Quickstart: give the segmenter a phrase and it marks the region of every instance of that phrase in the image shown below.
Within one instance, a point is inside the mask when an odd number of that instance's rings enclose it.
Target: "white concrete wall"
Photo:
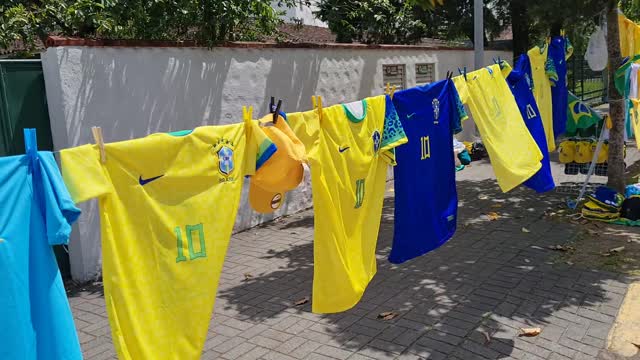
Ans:
[[[188,129],[202,125],[227,124],[241,121],[242,105],[254,105],[254,115],[266,114],[271,95],[283,99],[283,110],[292,112],[311,109],[311,95],[321,95],[326,105],[356,100],[383,92],[382,64],[407,64],[407,87],[415,86],[415,63],[436,62],[436,77],[441,80],[447,71],[473,65],[473,52],[458,50],[431,51],[422,49],[402,50],[327,48],[323,49],[292,49],[270,48],[261,49],[227,48],[202,49],[196,48],[147,48],[56,47],[47,49],[42,58],[54,145],[57,150],[93,142],[90,127],[101,126],[107,142],[143,137],[151,133]],[[81,204],[83,212],[70,243],[71,270],[73,278],[82,281],[96,276],[100,270],[99,216],[96,201]],[[311,191],[308,175],[305,184],[288,195],[287,201],[275,216],[289,214],[311,206]],[[270,220],[273,216],[262,216],[252,211],[246,202],[247,185],[237,218],[236,231]],[[496,55],[510,60],[510,53],[486,51],[487,65]]]

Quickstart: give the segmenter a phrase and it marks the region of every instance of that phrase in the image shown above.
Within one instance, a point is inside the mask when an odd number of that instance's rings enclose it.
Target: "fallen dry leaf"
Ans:
[[[501,204],[495,204],[491,205],[491,208],[501,208],[504,206]]]
[[[482,333],[484,336],[486,340],[485,343],[485,345],[489,344],[491,342],[491,338],[488,332],[484,331],[482,331]]]
[[[489,198],[489,196],[487,195],[480,195],[479,194],[478,199],[483,200],[485,200]]]
[[[617,253],[621,252],[625,250],[625,247],[623,246],[619,247],[617,247],[609,250],[610,253]]]
[[[387,320],[391,320],[398,316],[399,314],[395,312],[391,311],[389,312],[383,312],[379,314],[378,315],[378,319]]]
[[[244,280],[247,281],[253,278],[253,275],[249,273],[242,274],[244,275]]]
[[[296,306],[304,305],[305,304],[309,302],[309,298],[307,297],[305,297],[301,299],[296,301],[294,304]]]
[[[541,333],[542,329],[538,327],[534,328],[522,328],[520,329],[521,333],[520,332],[519,336],[524,336],[531,337],[539,335]]]
[[[530,233],[530,230],[526,229],[528,228],[522,227],[521,231],[524,233]]]
[[[487,216],[490,221],[494,221],[498,219],[499,217],[499,215],[495,212],[490,212],[486,214],[488,215]]]

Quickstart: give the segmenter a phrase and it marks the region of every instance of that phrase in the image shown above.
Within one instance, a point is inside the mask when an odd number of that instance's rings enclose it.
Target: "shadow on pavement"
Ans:
[[[526,354],[548,359],[554,353],[572,358],[581,354],[595,357],[606,345],[606,336],[626,290],[627,278],[616,273],[587,269],[553,260],[556,254],[547,246],[573,241],[581,226],[544,217],[545,211],[562,207],[565,200],[556,194],[537,194],[527,189],[517,189],[507,194],[500,193],[494,180],[458,181],[459,201],[458,232],[448,243],[426,255],[401,265],[393,265],[386,260],[393,238],[393,197],[385,199],[378,245],[378,271],[360,303],[348,312],[326,315],[312,314],[310,303],[295,307],[294,301],[311,294],[313,271],[313,217],[310,211],[262,227],[275,237],[285,233],[298,240],[289,244],[283,243],[275,249],[264,249],[260,258],[268,262],[276,261],[280,265],[273,267],[265,266],[261,274],[254,274],[239,284],[221,284],[216,313],[271,327],[306,339],[375,358],[387,358],[403,354],[409,358],[458,358],[462,359],[520,357]],[[542,333],[536,337],[518,337],[520,327],[543,327]],[[388,321],[378,319],[378,313],[396,311],[400,316]],[[493,222],[485,215],[495,211],[499,218]]]

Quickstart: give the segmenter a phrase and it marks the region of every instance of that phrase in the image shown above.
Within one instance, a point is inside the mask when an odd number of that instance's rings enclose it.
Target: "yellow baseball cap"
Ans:
[[[559,150],[559,161],[564,164],[573,162],[575,161],[576,145],[576,141],[566,140],[560,143]]]
[[[268,114],[259,121],[261,128],[276,146],[277,150],[255,173],[250,179],[249,201],[252,208],[259,213],[271,213],[278,209],[284,201],[286,192],[294,189],[302,182],[304,171],[303,164],[306,160],[306,151],[304,146],[293,132],[284,118],[279,115],[275,125],[272,121],[274,114]]]

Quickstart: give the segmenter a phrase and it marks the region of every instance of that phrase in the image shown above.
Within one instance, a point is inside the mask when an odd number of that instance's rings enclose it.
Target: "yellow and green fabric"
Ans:
[[[200,359],[214,305],[217,287],[239,204],[244,177],[251,174],[275,152],[275,147],[255,122],[250,120],[239,124],[220,126],[204,126],[191,131],[155,134],[139,139],[105,144],[106,163],[101,162],[101,152],[97,145],[86,145],[60,151],[63,177],[75,203],[98,197],[101,226],[104,292],[113,341],[120,360],[157,359]]]
[[[352,103],[331,106],[323,109],[321,119],[316,111],[287,114],[287,119],[295,134],[305,146],[311,171],[314,209],[314,274],[312,300],[312,311],[318,313],[333,313],[347,310],[357,304],[377,270],[375,253],[384,197],[388,165],[395,165],[395,147],[408,142],[391,99],[387,96],[376,96]]]

